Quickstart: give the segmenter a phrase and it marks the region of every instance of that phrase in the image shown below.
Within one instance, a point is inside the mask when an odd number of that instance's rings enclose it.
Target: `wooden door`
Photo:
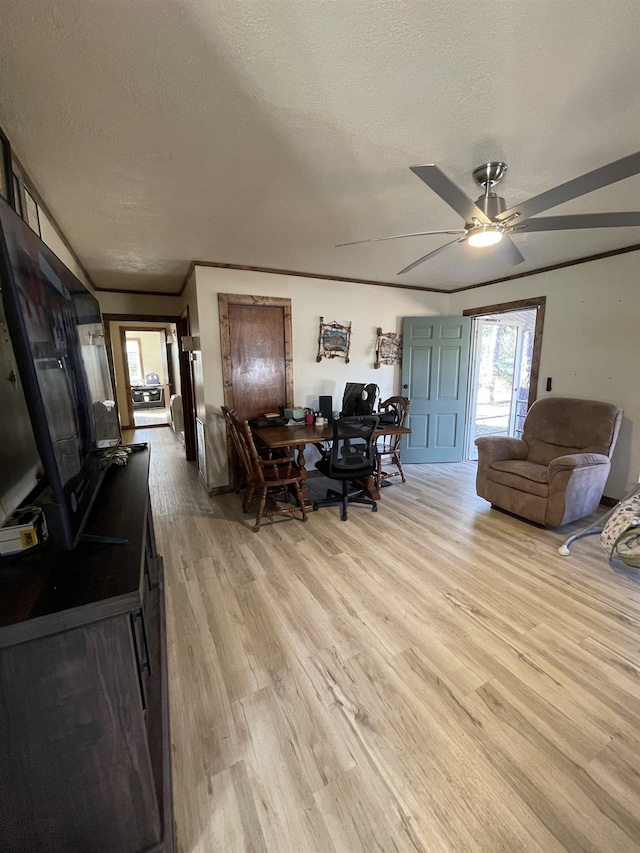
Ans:
[[[403,393],[412,400],[407,424],[413,431],[408,437],[402,453],[402,462],[448,462],[461,461],[463,457],[471,320],[466,317],[422,317],[418,318],[405,318],[403,326],[403,360],[402,373]]]
[[[187,461],[195,461],[197,457],[196,426],[195,399],[193,371],[190,351],[184,351],[180,343],[183,337],[189,337],[191,333],[188,306],[181,315],[176,324],[179,344],[180,391],[182,399],[185,448],[185,454]]]
[[[291,304],[289,299],[223,294],[219,294],[219,303],[223,362],[224,401],[226,406],[235,410],[240,419],[252,420],[269,412],[277,412],[279,406],[293,406],[293,390],[291,340]]]
[[[120,342],[124,376],[125,395],[127,406],[127,423],[122,428],[135,429],[134,411],[133,404],[130,377],[129,372],[126,333],[127,328],[121,325],[120,330]]]

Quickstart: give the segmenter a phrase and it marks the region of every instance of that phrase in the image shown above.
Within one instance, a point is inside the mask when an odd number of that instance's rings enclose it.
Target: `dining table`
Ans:
[[[290,447],[295,449],[296,461],[302,476],[301,488],[305,505],[311,506],[306,485],[306,462],[304,454],[306,445],[318,445],[322,448],[327,448],[333,441],[333,426],[331,422],[321,425],[297,423],[287,425],[279,426],[251,427],[256,442],[269,450],[275,450]],[[374,433],[375,439],[384,435],[408,435],[412,433],[410,428],[393,424],[380,424]],[[365,495],[374,500],[380,500],[380,492],[374,477],[370,477],[363,483]]]

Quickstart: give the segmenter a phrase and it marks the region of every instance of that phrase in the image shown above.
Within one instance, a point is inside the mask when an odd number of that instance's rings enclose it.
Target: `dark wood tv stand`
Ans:
[[[0,849],[5,853],[72,852],[103,853],[173,853],[174,849],[162,556],[157,555],[148,492],[149,451],[132,454],[126,467],[109,468],[85,530],[89,534],[126,539],[126,545],[82,543],[72,552],[58,552],[46,548],[0,566]]]

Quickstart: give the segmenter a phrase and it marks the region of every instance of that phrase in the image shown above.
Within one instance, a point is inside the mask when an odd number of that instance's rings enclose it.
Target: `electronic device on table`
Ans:
[[[271,413],[266,413],[261,417],[255,419],[250,422],[251,427],[262,428],[276,426],[285,426],[288,422],[288,418],[276,412]]]
[[[371,415],[374,411],[376,399],[379,393],[378,386],[374,383],[367,384],[363,383],[347,383],[343,397],[341,413],[344,416],[367,415]]]
[[[325,418],[329,424],[333,421],[333,405],[332,396],[328,395],[319,395],[319,409],[321,417]]]

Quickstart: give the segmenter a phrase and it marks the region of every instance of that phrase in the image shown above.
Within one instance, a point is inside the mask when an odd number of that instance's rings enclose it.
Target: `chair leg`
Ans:
[[[244,497],[243,504],[242,508],[244,513],[248,512],[249,505],[252,498],[255,490],[255,486],[247,486]]]
[[[382,478],[382,458],[381,454],[376,454],[376,467],[375,471],[374,478],[376,489],[380,489]]]
[[[358,489],[353,492],[349,492],[350,481],[342,480],[342,491],[338,492],[331,489],[327,489],[327,497],[314,502],[313,507],[314,512],[323,506],[341,506],[341,520],[345,522],[348,518],[348,507],[349,503],[356,503],[371,506],[373,512],[377,512],[377,503],[370,498],[364,496],[364,489]]]
[[[402,484],[406,482],[406,480],[401,464],[399,454],[395,453],[397,454],[394,454],[395,463],[399,470],[401,477]]]
[[[298,506],[300,508],[303,522],[307,522],[306,508],[305,506],[301,488],[299,482],[294,482],[294,488],[295,492]]]
[[[266,487],[261,489],[256,520],[253,530],[255,532],[259,531],[261,518],[263,513],[266,501],[267,493]]]

